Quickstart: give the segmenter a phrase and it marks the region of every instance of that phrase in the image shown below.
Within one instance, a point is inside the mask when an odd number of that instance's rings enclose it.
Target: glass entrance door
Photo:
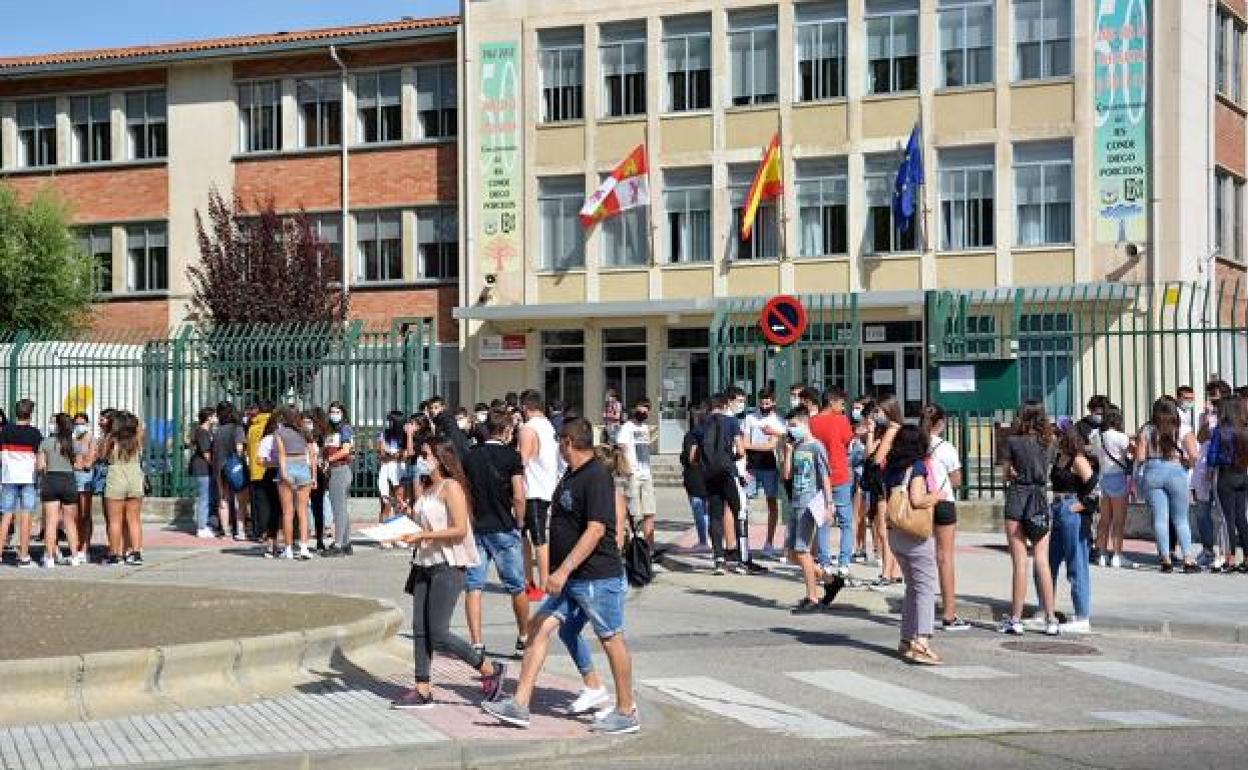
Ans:
[[[693,404],[691,396],[692,386],[692,353],[685,351],[668,351],[662,353],[661,370],[659,416],[659,454],[679,453],[683,441],[683,437],[688,425],[689,414]]]
[[[899,381],[899,351],[894,347],[876,347],[874,348],[864,348],[862,352],[862,375],[863,379],[861,392],[877,402],[896,394]]]
[[[862,393],[878,402],[889,396],[896,396],[902,409],[903,417],[910,421],[919,417],[923,404],[923,346],[916,344],[889,345],[864,346],[862,353]]]

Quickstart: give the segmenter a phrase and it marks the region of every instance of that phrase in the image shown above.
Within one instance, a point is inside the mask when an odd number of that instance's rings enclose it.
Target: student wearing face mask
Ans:
[[[632,473],[629,481],[628,502],[634,516],[642,519],[643,535],[652,550],[654,546],[654,526],[657,509],[650,458],[654,437],[648,422],[651,404],[648,399],[640,399],[634,406],[630,420],[619,427],[616,436],[616,442],[623,450]]]
[[[831,512],[829,503],[832,499],[831,473],[826,450],[823,444],[810,434],[808,410],[800,406],[787,414],[787,433],[784,448],[784,476],[792,482],[792,519],[785,539],[789,562],[800,567],[806,594],[792,609],[793,614],[805,614],[819,610],[821,602],[818,592],[819,578],[829,579],[833,577],[817,566],[811,553],[819,520],[826,521]],[[838,584],[829,582],[824,585],[826,604],[830,604],[844,583],[843,578]]]
[[[93,531],[92,522],[92,512],[94,469],[96,459],[95,448],[95,440],[92,434],[90,417],[86,413],[80,412],[74,416],[73,438],[74,472],[78,502],[76,509],[79,541],[79,557],[82,562],[86,563]]]
[[[760,491],[765,498],[768,511],[767,532],[762,551],[763,558],[771,559],[775,557],[774,545],[775,534],[779,521],[779,507],[778,503],[779,481],[776,457],[776,450],[780,440],[785,434],[785,426],[775,411],[775,400],[773,392],[765,389],[758,394],[758,408],[745,417],[744,427],[747,470],[752,480],[756,493]]]
[[[349,516],[347,508],[347,496],[352,481],[353,433],[344,405],[339,401],[332,401],[328,408],[328,430],[325,436],[323,460],[327,468],[328,484],[327,490],[334,522],[334,541],[326,550],[324,555],[328,557],[344,556],[352,554]]]
[[[213,539],[217,535],[208,525],[213,484],[212,467],[212,448],[213,444],[212,421],[215,416],[215,410],[210,407],[204,407],[199,410],[196,424],[189,441],[189,448],[191,455],[188,465],[188,473],[196,483],[195,515],[196,537],[203,539]]]
[[[1104,412],[1112,404],[1107,396],[1100,395],[1093,395],[1087,403],[1087,414],[1078,422],[1078,428],[1086,442],[1092,442],[1094,436],[1101,428]]]

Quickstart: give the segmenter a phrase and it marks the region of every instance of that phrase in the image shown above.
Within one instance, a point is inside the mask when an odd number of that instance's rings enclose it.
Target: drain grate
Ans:
[[[1098,649],[1090,645],[1072,642],[1052,641],[1007,641],[999,645],[1004,649],[1016,652],[1041,655],[1080,656],[1093,656],[1102,654]]]

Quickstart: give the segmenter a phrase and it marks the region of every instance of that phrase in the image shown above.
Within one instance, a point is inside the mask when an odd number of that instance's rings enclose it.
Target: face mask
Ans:
[[[308,433],[312,432],[314,427],[312,422],[303,422],[303,428],[304,432]]]
[[[645,423],[648,419],[648,412],[640,410],[638,410],[633,413],[633,420],[638,423]]]
[[[456,422],[457,426],[460,430],[467,430],[469,426],[469,421],[465,418],[457,418]]]
[[[483,423],[487,420],[488,416],[488,412],[476,412],[475,415],[476,422]]]
[[[852,418],[854,422],[861,422],[863,415],[861,408],[854,408],[852,411]]]
[[[341,423],[343,416],[341,413],[331,412],[328,416],[329,421],[334,424],[337,424]]]
[[[243,426],[248,426],[251,422],[251,417],[247,416],[243,416],[242,421]]]
[[[74,430],[74,436],[80,438],[86,435],[89,431],[89,426],[83,425],[75,425]]]
[[[876,426],[881,427],[887,427],[889,423],[889,419],[883,415],[877,415],[874,419]]]
[[[422,457],[417,459],[415,466],[415,474],[419,477],[430,477],[432,474],[431,466],[425,458]]]
[[[48,432],[50,435],[54,435],[58,432],[56,423],[48,423]]]
[[[806,438],[807,430],[804,426],[789,426],[787,432],[790,439],[795,442],[801,442]]]
[[[1094,425],[1100,425],[1103,420],[1103,416],[1099,414],[1090,414],[1089,417],[1089,422]]]
[[[1180,408],[1184,410],[1189,412],[1194,411],[1194,407],[1195,405],[1193,401],[1186,401],[1181,403]]]
[[[746,406],[744,402],[734,402],[733,409],[734,414],[739,415],[743,415],[745,412]]]

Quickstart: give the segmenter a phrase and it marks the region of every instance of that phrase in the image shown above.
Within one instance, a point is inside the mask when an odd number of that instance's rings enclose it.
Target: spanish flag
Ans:
[[[741,229],[741,240],[749,240],[758,208],[763,200],[775,198],[781,194],[783,189],[779,148],[779,133],[777,132],[772,138],[764,153],[762,160],[757,170],[746,199]]]
[[[625,160],[620,163],[585,202],[580,213],[580,219],[583,226],[587,228],[599,221],[631,208],[648,204],[649,198],[645,144],[636,147]]]

